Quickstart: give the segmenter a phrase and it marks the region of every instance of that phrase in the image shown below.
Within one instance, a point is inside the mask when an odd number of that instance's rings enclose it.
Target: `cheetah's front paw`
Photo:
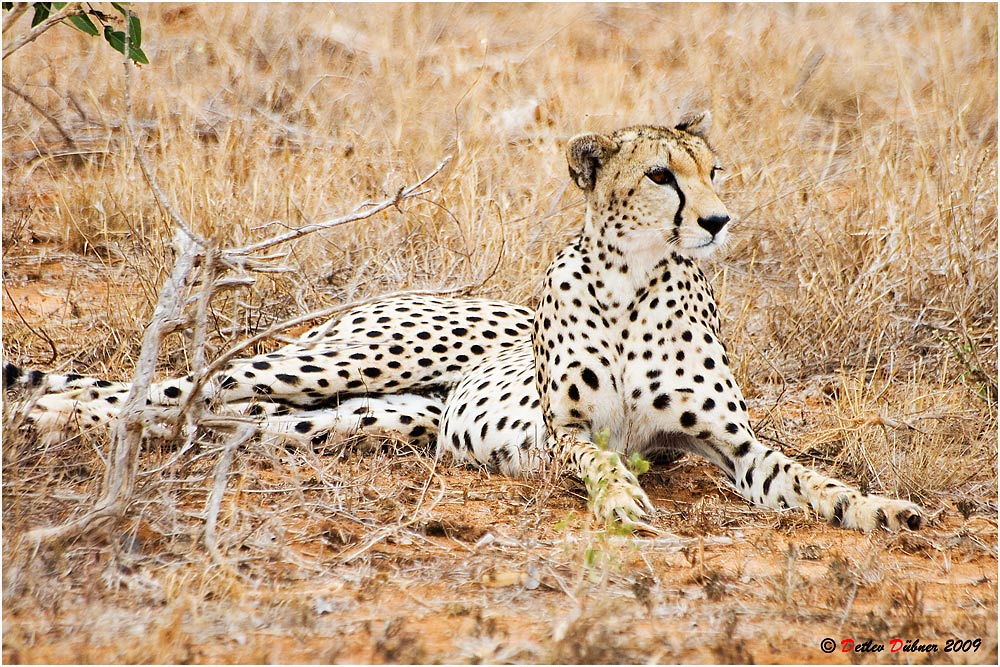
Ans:
[[[917,505],[906,501],[891,499],[873,495],[853,497],[842,496],[836,501],[832,522],[847,528],[852,528],[868,532],[882,528],[895,532],[905,529],[918,530],[925,523],[924,511]]]
[[[589,451],[582,475],[587,488],[589,505],[597,518],[608,523],[619,523],[626,526],[656,531],[641,520],[654,511],[654,507],[633,473],[627,466],[618,453],[604,450]]]

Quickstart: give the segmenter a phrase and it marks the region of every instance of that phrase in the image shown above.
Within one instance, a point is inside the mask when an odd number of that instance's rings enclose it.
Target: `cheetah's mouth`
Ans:
[[[686,254],[694,258],[704,258],[714,253],[717,249],[723,245],[727,237],[726,233],[722,232],[706,240],[702,239],[688,239],[687,244],[682,240],[677,244],[681,253]]]

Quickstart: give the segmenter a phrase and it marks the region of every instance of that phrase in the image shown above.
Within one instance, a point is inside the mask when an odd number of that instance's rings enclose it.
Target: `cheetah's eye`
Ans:
[[[676,187],[676,181],[674,175],[669,169],[662,167],[655,167],[647,172],[646,175],[649,179],[658,185],[671,185]]]

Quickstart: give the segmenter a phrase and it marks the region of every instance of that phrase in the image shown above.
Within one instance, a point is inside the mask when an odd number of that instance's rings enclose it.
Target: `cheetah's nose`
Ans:
[[[698,218],[698,224],[704,229],[714,236],[730,221],[730,216],[722,214],[724,215],[714,215],[704,218]]]

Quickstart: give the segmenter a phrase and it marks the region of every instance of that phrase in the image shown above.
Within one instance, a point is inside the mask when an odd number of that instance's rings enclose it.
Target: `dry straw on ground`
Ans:
[[[916,638],[941,645],[949,638],[983,639],[978,653],[932,653],[933,662],[994,662],[997,657],[997,15],[995,5],[722,6],[436,5],[234,5],[138,5],[151,64],[135,74],[134,111],[139,139],[168,200],[199,234],[224,247],[240,247],[390,197],[454,154],[426,194],[370,219],[282,244],[279,264],[295,268],[219,294],[209,306],[208,358],[285,318],[401,289],[439,289],[483,282],[476,294],[533,304],[545,265],[580,225],[581,196],[569,185],[561,152],[566,138],[579,131],[676,120],[686,109],[712,108],[715,142],[726,168],[723,196],[738,219],[730,246],[709,264],[737,371],[760,436],[775,446],[873,491],[917,499],[935,515],[927,532],[904,536],[848,534],[802,516],[756,511],[738,499],[706,464],[686,460],[643,476],[670,539],[610,535],[589,522],[577,487],[555,480],[516,480],[442,466],[401,442],[344,442],[313,453],[255,443],[232,449],[222,493],[212,491],[226,444],[205,434],[180,457],[175,442],[152,441],[142,452],[132,501],[124,520],[34,551],[23,539],[28,530],[71,520],[94,507],[107,463],[107,438],[97,433],[42,447],[5,414],[3,452],[3,657],[8,662],[215,661],[845,662],[854,655],[821,653],[819,640]],[[130,378],[161,285],[173,266],[170,217],[156,203],[126,138],[121,60],[104,44],[57,26],[3,62],[3,347],[6,360],[116,379]],[[160,375],[190,372],[192,343],[181,331],[164,340]],[[214,508],[212,549],[205,549],[206,508]],[[881,652],[862,659],[888,663],[900,657]]]

